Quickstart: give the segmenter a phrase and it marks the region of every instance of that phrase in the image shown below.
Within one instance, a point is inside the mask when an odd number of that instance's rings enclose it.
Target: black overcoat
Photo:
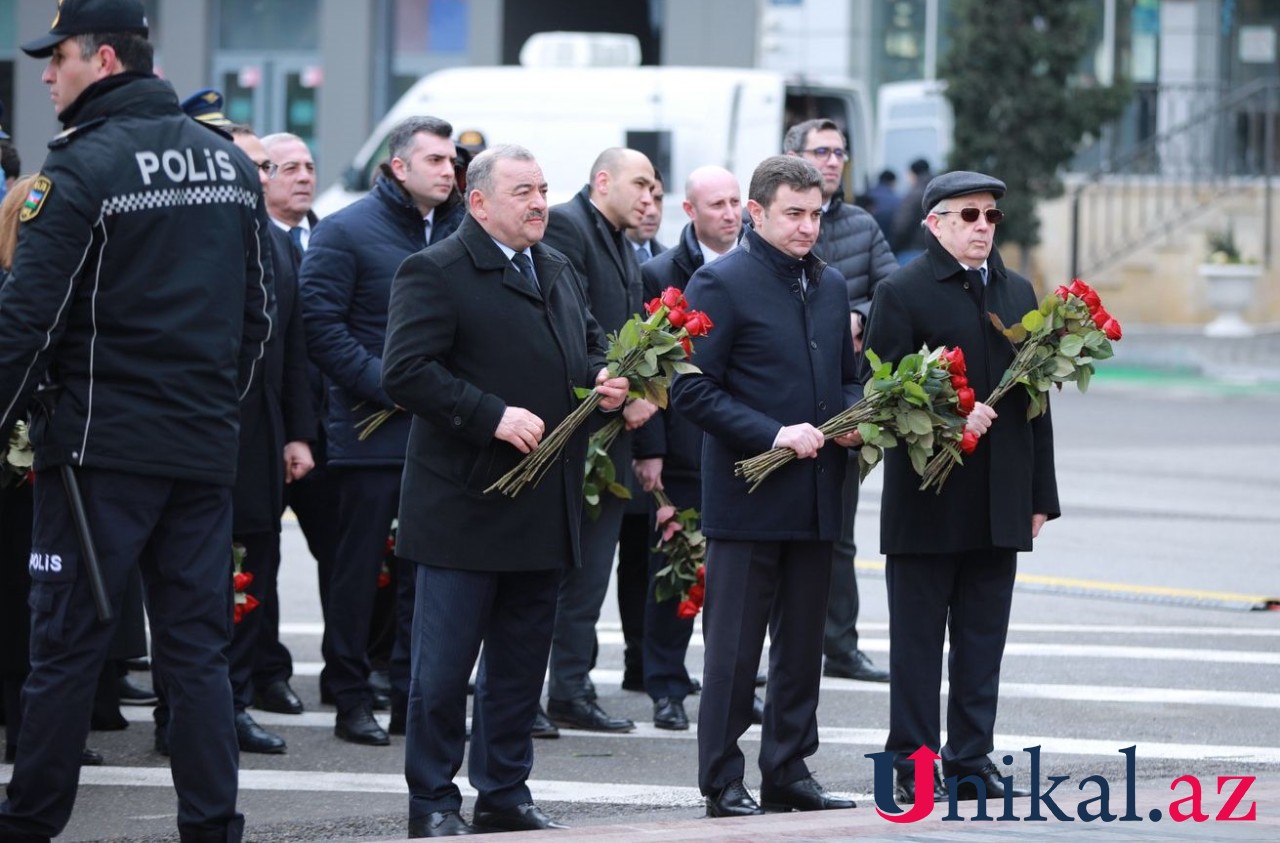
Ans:
[[[1028,424],[1026,415],[1029,399],[1023,388],[1017,387],[994,407],[999,416],[973,453],[954,469],[940,494],[919,491],[920,479],[911,467],[905,451],[894,449],[887,451],[881,514],[881,552],[887,554],[927,554],[998,548],[1030,551],[1032,513],[1060,514],[1055,477],[1051,417],[1046,413]],[[1005,268],[997,250],[988,259],[989,279],[984,291],[979,282],[968,281],[960,263],[929,233],[928,250],[877,286],[864,343],[884,360],[894,362],[924,346],[960,346],[966,357],[968,379],[980,402],[992,391],[1015,355],[1016,348],[993,326],[987,314],[996,313],[1005,325],[1013,325],[1039,304],[1028,280]]]
[[[586,430],[581,428],[538,485],[525,487],[515,498],[483,491],[518,462],[522,454],[493,435],[507,406],[522,407],[542,418],[548,433],[579,404],[574,387],[591,387],[604,361],[603,339],[583,297],[581,280],[563,255],[544,245],[533,246],[535,271],[542,291],[539,298],[490,236],[468,214],[456,234],[405,260],[393,282],[382,376],[386,393],[413,415],[402,485],[397,552],[403,557],[435,566],[484,571],[527,571],[556,569],[579,564],[578,530],[581,510]]]
[[[233,531],[238,534],[261,532],[278,532],[284,504],[284,478],[283,449],[286,443],[294,441],[314,441],[318,422],[308,382],[306,337],[297,292],[297,262],[289,236],[273,223],[269,226],[272,263],[275,274],[278,330],[268,342],[259,372],[241,403],[240,444],[236,482],[233,491]]]
[[[702,530],[711,538],[759,541],[835,541],[841,524],[841,486],[847,461],[847,450],[830,443],[813,459],[794,460],[768,477],[754,493],[748,493],[748,483],[734,474],[734,463],[770,449],[781,426],[807,422],[818,425],[861,398],[852,341],[846,287],[841,274],[811,254],[803,261],[793,260],[771,246],[753,231],[746,232],[738,248],[695,272],[685,291],[691,307],[707,313],[715,325],[707,336],[696,340],[693,361],[702,373],[678,376],[672,390],[676,408],[704,430],[702,464]],[[801,288],[800,274],[802,267],[808,280],[807,292]]]

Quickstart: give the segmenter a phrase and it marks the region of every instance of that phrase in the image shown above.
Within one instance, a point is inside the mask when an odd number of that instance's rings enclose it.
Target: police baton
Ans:
[[[87,575],[99,622],[108,623],[113,619],[112,608],[107,593],[79,487],[73,468],[65,463],[60,466],[60,471],[73,520],[82,550],[83,568]]]
[[[77,478],[71,465],[65,463],[60,466],[60,472],[72,517],[82,551],[83,569],[87,577],[99,621],[106,624],[113,619],[113,612],[107,593]],[[38,387],[33,397],[51,423],[56,395],[60,387],[46,382]]]

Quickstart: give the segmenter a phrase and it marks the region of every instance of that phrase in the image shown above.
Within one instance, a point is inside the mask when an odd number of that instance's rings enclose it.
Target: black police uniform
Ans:
[[[239,402],[273,329],[274,303],[266,215],[257,173],[226,135],[186,117],[170,84],[149,75],[125,72],[93,83],[59,117],[68,129],[56,138],[23,211],[13,275],[0,292],[0,436],[6,434],[41,379],[53,386],[50,416],[37,412],[32,428],[37,473],[32,554],[32,670],[24,691],[24,719],[13,776],[0,809],[0,837],[40,839],[60,834],[72,812],[94,685],[116,624],[97,620],[60,470],[64,464],[75,467],[109,596],[118,614],[129,572],[139,566],[146,585],[155,670],[173,709],[169,739],[182,839],[239,840],[244,819],[236,810],[238,756],[225,654],[231,634],[231,488],[237,469]]]

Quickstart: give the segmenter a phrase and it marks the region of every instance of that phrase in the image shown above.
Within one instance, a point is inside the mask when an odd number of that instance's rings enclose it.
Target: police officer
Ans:
[[[244,817],[236,809],[238,756],[225,652],[232,630],[231,495],[237,460],[239,401],[256,370],[273,327],[274,301],[263,202],[257,173],[224,133],[186,117],[171,86],[153,75],[147,20],[139,0],[62,0],[49,34],[23,45],[24,53],[50,61],[42,76],[65,130],[55,140],[22,212],[13,275],[0,292],[0,435],[5,435],[38,383],[48,412],[33,419],[32,436],[37,455],[32,552],[32,670],[24,691],[24,724],[6,802],[0,805],[0,839],[47,839],[61,833],[71,814],[95,681],[116,625],[95,613],[88,570],[71,505],[76,482],[109,601],[118,610],[130,570],[140,568],[146,588],[155,668],[173,711],[169,739],[178,803],[177,824],[183,840],[240,841]]]

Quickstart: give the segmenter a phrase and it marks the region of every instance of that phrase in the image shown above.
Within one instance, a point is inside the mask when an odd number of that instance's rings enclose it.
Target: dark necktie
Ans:
[[[300,226],[294,226],[287,231],[293,244],[295,253],[300,261],[305,251],[302,238],[303,228]]]
[[[521,275],[527,279],[534,293],[540,295],[540,287],[531,261],[528,255],[521,253],[515,253],[512,257],[512,262]]]

